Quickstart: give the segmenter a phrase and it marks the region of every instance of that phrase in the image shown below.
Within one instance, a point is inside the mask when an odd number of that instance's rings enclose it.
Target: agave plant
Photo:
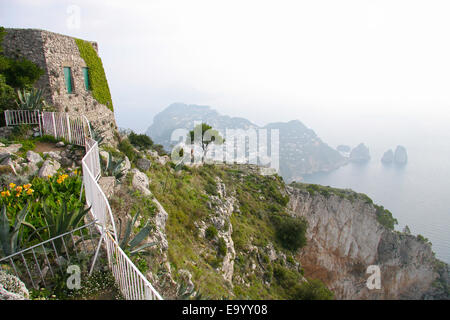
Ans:
[[[57,209],[53,207],[49,207],[46,200],[43,203],[43,207],[44,217],[50,237],[55,237],[64,234],[73,230],[77,228],[84,217],[90,211],[90,207],[86,209],[82,207],[71,211],[68,210],[66,202],[63,202],[61,206]],[[62,241],[54,241],[57,247],[59,253],[62,245]]]
[[[27,205],[16,215],[14,223],[11,228],[9,220],[6,213],[6,205],[3,206],[2,211],[0,217],[0,238],[1,248],[4,256],[8,256],[13,254],[21,250],[22,241],[23,237],[23,226],[27,226],[34,230],[36,230],[32,225],[25,221],[26,217],[28,213],[28,202]]]
[[[149,235],[153,227],[147,222],[145,226],[131,239],[130,238],[132,229],[137,219],[139,212],[131,219],[127,223],[126,230],[123,238],[121,238],[122,232],[122,221],[119,217],[119,245],[124,251],[129,252],[130,256],[135,255],[139,253],[145,253],[145,249],[152,246],[156,245],[156,242],[147,243],[139,246]]]
[[[19,90],[17,91],[18,101],[16,101],[17,106],[21,109],[26,109],[30,110],[33,109],[42,110],[46,105],[43,99],[43,95],[44,91],[41,89],[32,88],[30,91],[28,91],[24,89],[23,91]]]
[[[102,143],[105,138],[106,137],[102,134],[106,131],[100,131],[96,129],[91,127],[92,130],[91,131],[92,136],[91,138],[96,141],[97,141],[99,147]]]
[[[112,156],[111,152],[109,152],[109,156],[106,165],[101,162],[102,167],[103,175],[108,176],[114,176],[118,182],[124,175],[125,170],[122,165],[125,160],[124,158],[119,160],[113,160],[113,156]]]

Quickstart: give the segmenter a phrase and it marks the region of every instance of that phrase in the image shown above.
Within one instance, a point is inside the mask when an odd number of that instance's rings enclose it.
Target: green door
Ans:
[[[71,68],[69,67],[64,67],[64,72],[65,80],[67,91],[68,94],[72,93],[72,81]]]
[[[85,86],[86,90],[90,90],[89,75],[89,69],[87,67],[83,67],[83,71]]]

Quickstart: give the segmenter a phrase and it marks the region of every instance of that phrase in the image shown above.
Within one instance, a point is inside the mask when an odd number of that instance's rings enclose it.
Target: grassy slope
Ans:
[[[285,215],[284,209],[289,199],[279,191],[284,189],[284,183],[279,176],[261,176],[248,171],[244,166],[227,167],[206,165],[200,168],[185,168],[178,173],[171,172],[170,167],[154,164],[148,173],[151,181],[151,191],[162,204],[169,214],[166,230],[169,243],[169,259],[174,270],[187,269],[192,273],[194,284],[204,297],[215,298],[227,298],[282,299],[291,298],[292,294],[289,290],[289,285],[281,281],[286,277],[295,282],[300,282],[302,277],[290,251],[283,249],[276,240],[275,231],[271,218],[274,214]],[[219,177],[225,183],[228,195],[234,192],[239,204],[239,212],[234,212],[231,218],[233,231],[232,236],[236,252],[233,289],[213,267],[220,264],[214,242],[199,236],[195,221],[207,221],[207,217],[213,213],[207,204],[210,195],[215,193],[216,187],[215,177]],[[262,251],[250,253],[249,246],[264,247],[270,243],[274,244],[276,251],[285,253],[291,263],[283,261],[270,263],[268,258]],[[274,268],[284,273],[281,280],[274,278]],[[256,261],[258,266],[253,272],[250,265]],[[236,283],[238,278],[243,278],[246,284]]]

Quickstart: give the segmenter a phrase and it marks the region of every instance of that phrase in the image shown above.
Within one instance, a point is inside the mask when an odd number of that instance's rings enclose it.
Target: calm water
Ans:
[[[438,257],[450,264],[450,121],[441,116],[433,115],[402,117],[397,118],[371,115],[352,119],[346,118],[341,121],[338,130],[336,124],[336,118],[331,122],[321,121],[311,125],[322,138],[335,148],[339,144],[347,144],[353,147],[362,141],[369,147],[372,157],[371,161],[365,164],[349,164],[330,173],[313,175],[305,178],[306,182],[342,188],[350,188],[358,192],[365,193],[373,199],[375,203],[379,204],[390,210],[399,222],[397,229],[401,230],[407,224],[413,234],[421,234],[431,241]],[[407,147],[409,163],[405,166],[401,167],[394,165],[383,165],[380,160],[384,152],[390,148],[394,149],[398,143]]]

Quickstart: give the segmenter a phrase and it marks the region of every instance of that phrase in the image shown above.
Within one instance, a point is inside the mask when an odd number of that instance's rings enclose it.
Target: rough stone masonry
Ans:
[[[111,142],[113,138],[113,129],[117,128],[113,112],[104,105],[95,100],[91,91],[86,89],[84,81],[83,68],[87,67],[86,63],[80,55],[79,50],[74,38],[68,36],[37,29],[15,29],[7,28],[5,37],[3,41],[4,54],[9,57],[24,57],[33,62],[43,69],[44,73],[36,83],[36,87],[44,90],[44,96],[47,104],[56,107],[58,111],[76,115],[85,115],[93,127],[100,131],[105,131],[105,140]],[[64,67],[70,67],[72,76],[72,93],[68,93],[64,73]],[[98,46],[96,42],[90,42],[94,49],[98,52]]]

